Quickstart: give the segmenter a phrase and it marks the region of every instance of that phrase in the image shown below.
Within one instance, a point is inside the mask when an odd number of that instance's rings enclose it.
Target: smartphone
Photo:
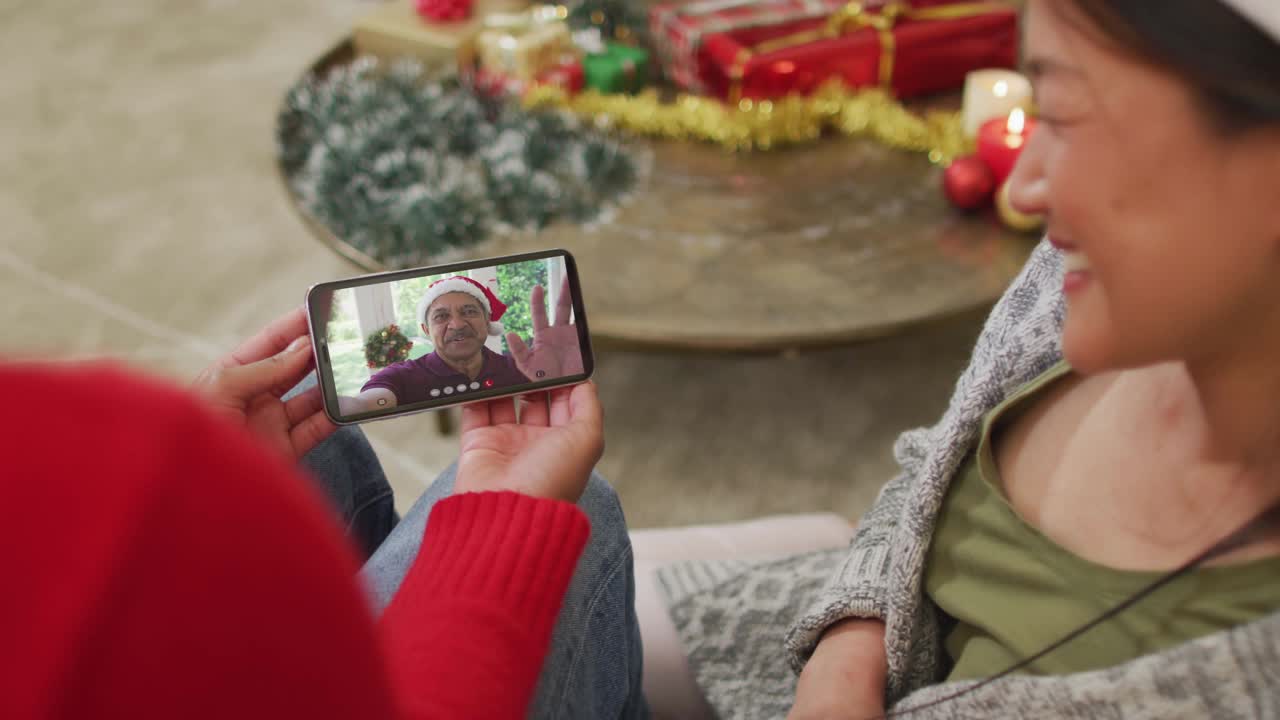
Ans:
[[[591,378],[594,362],[576,264],[567,250],[546,251],[376,274],[316,284],[307,291],[306,304],[319,381],[327,415],[337,424],[354,424],[575,384]]]

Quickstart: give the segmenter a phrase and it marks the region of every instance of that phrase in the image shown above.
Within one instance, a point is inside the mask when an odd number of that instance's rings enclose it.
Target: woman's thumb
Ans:
[[[236,368],[228,374],[227,381],[231,391],[243,398],[270,391],[280,396],[298,383],[309,369],[311,355],[308,351],[309,337],[303,336],[293,341],[288,347],[276,355]]]

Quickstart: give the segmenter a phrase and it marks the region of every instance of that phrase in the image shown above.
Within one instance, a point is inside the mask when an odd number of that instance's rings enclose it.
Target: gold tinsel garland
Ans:
[[[532,87],[523,98],[525,106],[532,109],[551,107],[563,109],[607,127],[616,128],[632,134],[676,140],[697,140],[717,143],[730,150],[765,150],[816,141],[828,130],[852,137],[868,137],[893,148],[926,153],[935,164],[947,164],[954,158],[973,151],[973,141],[965,137],[959,112],[932,111],[922,116],[911,112],[882,89],[853,90],[835,80],[808,97],[793,95],[773,101],[743,99],[736,107],[708,97],[680,95],[674,101],[664,102],[653,88],[638,95],[606,94],[590,91],[570,96],[562,88],[546,85]]]

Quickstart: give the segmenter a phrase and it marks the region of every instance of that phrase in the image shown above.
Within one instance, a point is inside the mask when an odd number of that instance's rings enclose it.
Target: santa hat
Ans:
[[[500,335],[502,329],[498,322],[507,309],[507,305],[497,298],[489,288],[477,281],[464,276],[454,276],[436,281],[429,286],[417,305],[417,317],[422,325],[427,325],[427,312],[433,302],[442,295],[459,292],[472,296],[479,302],[489,318],[488,334],[494,336]]]
[[[1280,4],[1275,0],[1223,0],[1230,6],[1257,25],[1274,39],[1280,42]]]

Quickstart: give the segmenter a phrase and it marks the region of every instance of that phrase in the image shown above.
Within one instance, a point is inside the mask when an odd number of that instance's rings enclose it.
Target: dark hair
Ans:
[[[1106,38],[1143,59],[1171,71],[1188,82],[1198,94],[1212,124],[1223,133],[1232,134],[1280,124],[1280,42],[1221,0],[1162,0],[1156,4],[1149,0],[1071,0],[1074,4]]]

